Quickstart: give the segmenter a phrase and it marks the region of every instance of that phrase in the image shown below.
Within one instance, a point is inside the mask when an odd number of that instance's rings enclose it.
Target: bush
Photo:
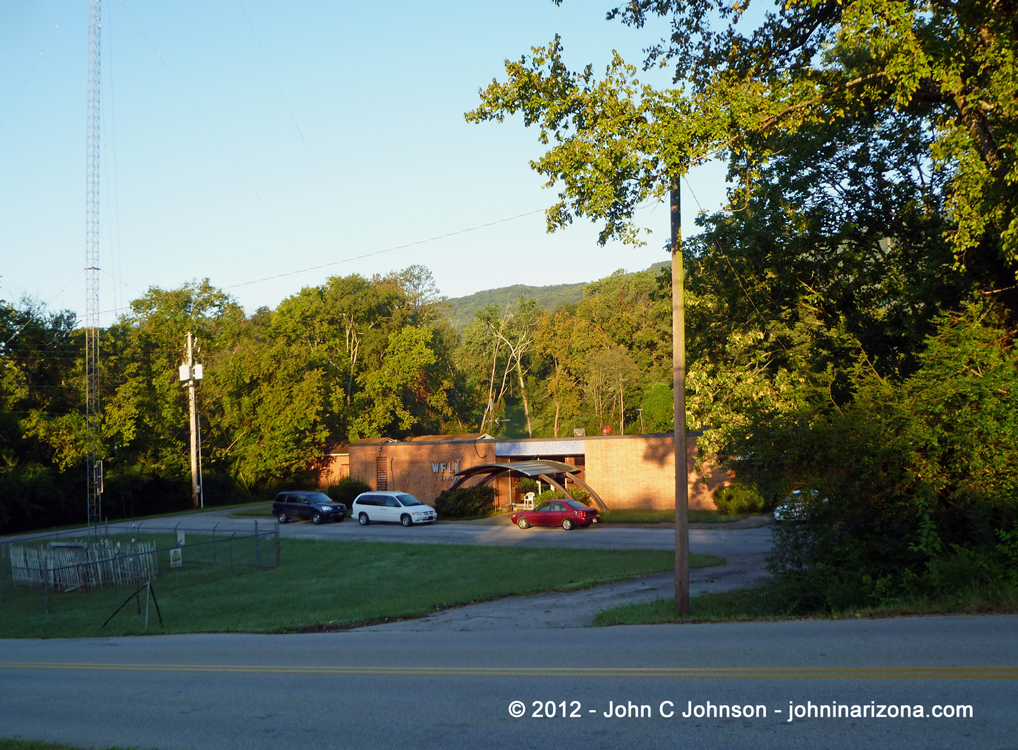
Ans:
[[[768,434],[780,450],[787,479],[817,490],[829,502],[812,505],[801,522],[778,525],[768,567],[779,579],[821,600],[825,608],[835,611],[851,606],[885,604],[926,597],[964,596],[968,586],[1008,586],[1012,543],[1018,528],[1018,442],[1018,414],[1013,407],[1013,394],[1018,392],[1018,357],[1010,334],[987,323],[986,314],[974,309],[963,315],[940,318],[937,333],[927,338],[915,372],[898,382],[881,379],[862,366],[855,375],[853,400],[836,410],[823,410],[804,400],[797,428]]]
[[[734,483],[715,489],[714,494],[714,502],[718,512],[724,515],[732,515],[748,513],[759,513],[763,511],[765,504],[764,498],[755,484]]]
[[[590,497],[589,493],[578,487],[569,488],[569,494],[573,500],[586,504]]]
[[[453,518],[459,518],[494,515],[496,509],[494,505],[495,488],[490,486],[474,486],[443,490],[435,501],[435,509],[440,517]]]
[[[536,496],[534,502],[535,507],[544,502],[552,500],[558,500],[565,499],[566,496],[561,492],[553,489],[549,489]]]
[[[250,495],[238,483],[234,478],[224,473],[211,471],[203,473],[202,482],[203,503],[207,507],[235,504],[250,499]]]
[[[537,494],[539,490],[539,485],[537,481],[528,477],[518,479],[516,487],[521,493],[525,494],[531,492]]]
[[[371,491],[370,486],[364,482],[351,477],[345,477],[337,483],[328,487],[325,492],[333,501],[343,503],[349,508],[358,495],[362,493]]]

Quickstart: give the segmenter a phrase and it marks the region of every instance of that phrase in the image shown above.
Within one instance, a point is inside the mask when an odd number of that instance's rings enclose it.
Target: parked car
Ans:
[[[567,531],[579,526],[588,526],[599,521],[599,512],[594,508],[589,507],[575,500],[551,500],[543,503],[534,510],[527,510],[515,513],[511,517],[512,522],[522,529],[526,529],[532,526],[555,526],[560,525]]]
[[[794,490],[789,494],[774,508],[773,515],[775,521],[801,521],[806,520],[808,512],[808,505],[817,501],[820,494],[815,490]],[[826,503],[826,497],[819,502]]]
[[[344,520],[347,510],[345,504],[332,501],[325,493],[314,491],[287,491],[278,493],[271,511],[281,524],[287,523],[290,519],[309,520],[316,525],[331,520],[339,522]]]
[[[407,527],[416,524],[434,522],[437,517],[436,510],[407,493],[390,491],[373,491],[358,495],[351,506],[351,513],[361,525],[377,522],[400,523]]]

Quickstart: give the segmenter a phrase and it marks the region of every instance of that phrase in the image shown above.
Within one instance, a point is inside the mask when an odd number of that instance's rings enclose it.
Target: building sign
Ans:
[[[455,475],[459,470],[459,461],[453,462],[431,462],[433,474],[439,475],[439,481],[454,481]]]

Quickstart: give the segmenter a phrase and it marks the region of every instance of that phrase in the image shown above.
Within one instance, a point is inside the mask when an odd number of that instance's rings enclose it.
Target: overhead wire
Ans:
[[[54,295],[47,301],[43,302],[43,307],[47,307],[53,303],[60,295],[84,273],[84,268],[74,276],[71,281],[67,283]],[[22,330],[35,320],[35,315],[33,314],[4,341],[0,343],[0,347],[4,347],[20,334]]]
[[[313,271],[355,261],[421,245],[504,223],[544,212],[544,208],[529,212],[437,236],[426,239],[346,258],[315,266],[274,275],[267,277],[225,286],[223,288],[228,289],[246,286]]]
[[[36,58],[30,70],[18,91],[15,95],[7,112],[4,116],[3,120],[0,120],[0,131],[2,131],[4,126],[9,118],[22,94],[44,55],[57,30],[62,22],[65,15],[73,0],[68,1],[43,47],[43,49]]]
[[[122,261],[120,237],[119,208],[119,185],[117,163],[117,146],[115,112],[115,88],[113,84],[112,67],[112,35],[107,28],[104,38],[106,45],[106,53],[104,63],[104,69],[106,73],[110,116],[112,148],[103,152],[112,154],[112,179],[113,207],[106,210],[116,231],[110,233],[111,261],[114,261],[114,270],[122,277]],[[123,306],[123,288],[114,287],[114,305],[116,315]],[[107,186],[110,187],[110,179],[107,175]],[[110,170],[106,169],[104,173],[109,174]],[[106,144],[104,139],[104,148]]]
[[[275,224],[282,235],[297,254],[303,258],[303,255],[273,212],[269,208],[253,184],[239,165],[229,150],[204,116],[157,49],[124,2],[124,0],[120,0],[120,4],[131,19],[144,39],[200,119],[243,180],[251,190],[265,211]]]
[[[327,196],[335,214],[341,225],[346,236],[349,231],[321,173],[298,123],[282,87],[276,75],[258,35],[244,5],[243,0],[237,0],[239,4],[257,45],[262,54],[263,58],[283,102],[298,134],[308,156],[309,161],[314,169]]]

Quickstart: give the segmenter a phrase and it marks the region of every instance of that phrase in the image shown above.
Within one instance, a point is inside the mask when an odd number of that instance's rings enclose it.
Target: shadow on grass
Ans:
[[[595,619],[594,626],[673,623],[704,623],[806,619],[876,619],[893,617],[944,615],[1018,614],[1018,588],[996,589],[989,591],[972,590],[934,598],[922,597],[907,601],[897,601],[877,606],[852,608],[836,611],[825,608],[803,608],[802,601],[778,584],[759,588],[704,594],[690,598],[690,615],[681,617],[676,614],[674,598],[627,605],[602,612]]]
[[[654,550],[583,550],[282,539],[280,567],[271,569],[227,563],[228,548],[220,544],[215,565],[197,560],[194,550],[200,535],[189,534],[181,568],[170,569],[168,558],[160,560],[160,576],[153,582],[166,628],[159,628],[152,615],[145,631],[143,607],[130,604],[101,631],[100,626],[131,592],[124,587],[84,593],[48,592],[49,615],[43,590],[12,586],[8,570],[0,603],[0,637],[93,637],[151,633],[250,632],[273,633],[328,629],[341,630],[362,625],[424,616],[439,610],[477,602],[555,590],[572,590],[674,569],[674,552]],[[692,568],[724,563],[721,558],[691,555]],[[252,550],[233,547],[234,560],[253,560]]]

